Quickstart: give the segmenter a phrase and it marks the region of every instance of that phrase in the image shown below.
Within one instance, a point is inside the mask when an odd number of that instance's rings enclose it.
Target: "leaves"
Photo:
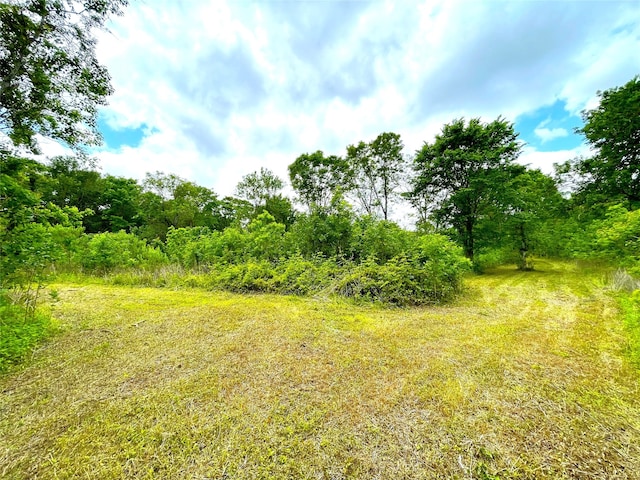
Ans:
[[[97,106],[106,104],[106,97],[112,93],[108,71],[96,60],[93,28],[103,28],[108,15],[117,14],[127,4],[127,0],[62,0],[56,1],[25,0],[0,4],[0,130],[8,135],[15,146],[25,146],[36,154],[39,150],[35,137],[39,134],[62,141],[74,148],[100,143],[101,139],[96,126]]]
[[[466,255],[473,260],[475,245],[474,230],[480,218],[488,208],[497,204],[504,193],[504,188],[512,178],[523,172],[524,168],[513,163],[520,153],[521,146],[517,139],[517,134],[514,130],[513,125],[500,118],[485,125],[477,118],[466,123],[464,119],[458,119],[445,126],[432,144],[425,143],[422,149],[417,152],[414,161],[415,174],[411,196],[415,205],[426,203],[437,226],[453,226],[460,236]]]
[[[640,76],[637,76],[623,86],[610,89],[600,93],[600,102],[597,108],[583,112],[584,127],[577,130],[584,135],[587,141],[598,153],[593,157],[579,160],[576,166],[579,172],[588,178],[585,188],[601,192],[610,196],[618,196],[633,202],[640,202]]]

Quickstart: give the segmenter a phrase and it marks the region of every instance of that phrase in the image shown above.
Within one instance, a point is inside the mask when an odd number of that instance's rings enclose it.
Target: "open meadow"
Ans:
[[[392,309],[329,299],[260,295],[250,296],[193,289],[176,290],[84,284],[52,284],[51,310],[62,332],[40,347],[26,364],[0,377],[0,477],[10,479],[174,479],[296,478],[321,479],[362,478],[398,479],[443,478],[474,479],[640,478],[640,375],[628,356],[628,338],[614,300],[607,294],[603,272],[581,270],[571,263],[538,262],[535,272],[520,272],[509,266],[467,279],[464,294],[451,305],[404,309]]]

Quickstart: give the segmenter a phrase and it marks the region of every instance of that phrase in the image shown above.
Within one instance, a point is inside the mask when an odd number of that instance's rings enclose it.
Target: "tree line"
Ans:
[[[166,172],[148,173],[143,181],[103,174],[90,162],[79,157],[54,157],[47,164],[4,152],[2,156],[1,230],[3,248],[0,252],[4,275],[26,261],[26,242],[36,242],[33,229],[43,226],[68,227],[87,235],[126,232],[167,253],[181,229],[196,229],[195,237],[224,231],[247,232],[272,224],[266,245],[253,247],[274,257],[298,254],[308,258],[319,255],[357,262],[371,254],[381,260],[393,257],[384,251],[383,243],[394,244],[404,235],[441,234],[454,241],[477,269],[501,262],[514,262],[522,269],[532,268],[531,256],[575,257],[592,255],[628,261],[633,255],[637,232],[632,227],[639,203],[638,114],[640,82],[637,76],[625,85],[602,92],[599,107],[583,113],[584,125],[579,131],[593,148],[594,155],[557,165],[555,178],[517,163],[522,146],[512,124],[501,117],[487,124],[479,119],[455,119],[412,155],[405,154],[400,134],[385,132],[370,141],[347,146],[345,156],[326,155],[321,151],[302,154],[289,165],[289,181],[296,195],[293,200],[282,193],[286,182],[264,167],[243,177],[232,196],[221,198],[212,190]],[[415,232],[406,232],[388,219],[392,209],[401,200],[409,202],[417,216]],[[359,238],[376,230],[381,245],[375,252],[358,245]],[[562,195],[562,186],[571,185],[571,191]],[[173,245],[174,258],[181,257]],[[279,234],[287,242],[278,243]],[[228,252],[234,250],[230,240]]]
[[[185,261],[175,248],[177,238],[208,242],[209,248],[193,248],[195,265],[250,258],[275,262],[272,245],[279,245],[282,257],[322,258],[359,264],[370,259],[379,266],[402,255],[413,259],[423,236],[439,235],[458,246],[469,264],[480,270],[494,264],[514,262],[522,269],[532,269],[531,255],[565,257],[590,256],[611,260],[637,269],[637,208],[640,201],[640,114],[640,80],[636,76],[626,84],[600,93],[599,106],[583,113],[584,126],[579,129],[594,154],[558,165],[554,177],[516,163],[523,145],[510,122],[501,117],[493,121],[458,118],[443,126],[440,133],[416,152],[406,154],[400,134],[385,131],[373,139],[346,146],[345,155],[326,155],[321,151],[302,154],[289,165],[289,182],[295,193],[294,200],[283,194],[284,181],[265,168],[245,176],[232,196],[221,198],[212,190],[166,172],[149,173],[143,181],[101,174],[87,158],[83,147],[100,142],[96,112],[112,91],[107,70],[96,61],[94,29],[103,28],[110,15],[121,14],[127,0],[63,0],[55,2],[23,0],[15,2],[0,2],[0,127],[6,138],[0,148],[0,288],[6,288],[36,280],[66,259],[69,266],[80,251],[95,258],[74,261],[84,268],[97,268],[98,264],[129,265],[136,259],[105,260],[106,242],[124,242],[114,252],[152,248],[170,261]],[[44,136],[66,143],[78,154],[38,163],[24,153],[39,153],[38,136]],[[408,202],[417,217],[415,231],[405,231],[389,220],[398,201]],[[101,238],[102,249],[93,246]]]

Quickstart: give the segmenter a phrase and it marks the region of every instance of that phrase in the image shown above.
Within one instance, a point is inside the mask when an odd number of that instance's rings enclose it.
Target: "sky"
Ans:
[[[327,154],[344,155],[347,145],[372,140],[383,131],[401,134],[408,155],[434,139],[444,124],[461,117],[491,121],[500,116],[513,123],[524,145],[520,161],[550,173],[553,165],[589,152],[574,129],[582,125],[580,111],[598,105],[596,92],[624,84],[640,72],[640,3],[636,1],[493,1],[277,0],[132,0],[122,16],[110,20],[108,32],[98,32],[97,59],[109,69],[115,93],[100,112],[99,126],[106,143],[94,152],[104,173],[142,179],[147,171],[171,173],[212,189],[221,196],[231,195],[241,177],[265,166],[286,180],[288,167],[300,154],[321,150]]]

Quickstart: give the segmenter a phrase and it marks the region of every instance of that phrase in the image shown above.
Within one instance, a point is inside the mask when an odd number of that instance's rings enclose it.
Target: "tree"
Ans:
[[[132,228],[141,226],[141,199],[142,189],[136,180],[122,177],[117,177],[108,175],[103,178],[104,189],[100,201],[100,205],[101,231],[117,232],[123,230],[130,232]]]
[[[412,196],[418,198],[425,195],[429,197],[433,206],[432,214],[440,225],[450,225],[456,230],[460,238],[466,256],[473,261],[475,246],[475,227],[485,211],[496,203],[511,179],[524,171],[524,167],[513,164],[520,152],[521,148],[512,124],[501,118],[486,124],[475,118],[466,123],[464,119],[458,119],[445,126],[432,144],[425,143],[421,150],[417,151],[414,161],[415,176],[413,180]]]
[[[259,172],[253,172],[247,175],[243,176],[241,180],[236,187],[236,193],[239,198],[249,201],[255,208],[265,205],[269,199],[277,195],[284,186],[283,181],[270,170],[262,167]]]
[[[349,206],[340,195],[335,194],[329,206],[321,206],[317,204],[312,204],[309,214],[305,214],[298,217],[289,232],[288,237],[293,246],[292,250],[297,249],[303,256],[312,257],[319,254],[328,257],[344,258],[350,251],[354,215]]]
[[[302,202],[306,204],[309,209],[314,205],[324,208],[329,206],[338,190],[345,190],[349,188],[352,173],[347,162],[339,156],[331,156],[325,157],[321,150],[311,154],[304,154],[300,156],[288,167],[291,184]]]
[[[98,105],[105,104],[105,99],[112,92],[108,71],[96,60],[94,29],[103,28],[108,17],[121,12],[128,0],[18,0],[0,3],[0,130],[9,136],[15,146],[25,146],[33,152],[38,152],[37,134],[63,141],[72,147],[99,143],[100,139],[96,123]]]
[[[141,235],[148,239],[157,238],[164,240],[169,227],[180,228],[185,227],[206,226],[214,230],[222,229],[227,223],[225,219],[224,205],[213,191],[188,181],[174,174],[165,174],[161,172],[147,173],[142,187],[146,190],[141,197],[141,209],[144,220]]]
[[[545,254],[557,253],[559,240],[555,226],[556,221],[562,216],[565,201],[560,194],[554,179],[537,170],[527,170],[505,185],[493,209],[493,215],[488,215],[479,223],[478,236],[485,245],[497,249],[504,248],[510,252],[517,252],[516,261],[519,270],[533,270],[533,265],[530,257],[530,253]],[[560,220],[566,221],[566,216]]]
[[[351,145],[347,147],[347,159],[353,172],[352,191],[366,214],[373,215],[379,210],[383,219],[387,220],[390,212],[390,202],[397,193],[404,171],[405,162],[402,152],[404,146],[399,134],[391,133],[382,133],[375,139],[368,143],[361,142],[357,145]]]
[[[104,192],[105,185],[99,171],[95,170],[91,165],[75,157],[59,156],[51,159],[47,170],[47,174],[39,187],[44,202],[50,202],[62,208],[69,206],[77,207],[81,211],[90,210],[92,211],[83,217],[83,225],[88,233],[96,233],[102,230],[101,211],[101,198]]]
[[[25,300],[35,301],[40,284],[45,279],[47,267],[63,253],[54,239],[55,227],[74,229],[78,227],[82,216],[78,209],[72,206],[59,207],[51,203],[45,203],[36,189],[43,175],[44,166],[33,160],[0,153],[0,296],[4,288],[17,288],[26,290]],[[30,292],[33,285],[37,286],[35,294],[31,299]]]
[[[263,209],[258,209],[257,212],[262,213],[260,210],[267,212],[273,216],[278,223],[283,224],[287,228],[291,227],[295,221],[296,213],[290,199],[279,194],[267,199]]]
[[[611,197],[621,197],[631,202],[640,202],[640,76],[637,76],[623,86],[599,92],[600,102],[597,108],[583,112],[584,126],[576,132],[583,134],[590,145],[595,149],[596,153],[593,157],[577,160],[577,169],[587,180],[585,188],[595,190]]]

